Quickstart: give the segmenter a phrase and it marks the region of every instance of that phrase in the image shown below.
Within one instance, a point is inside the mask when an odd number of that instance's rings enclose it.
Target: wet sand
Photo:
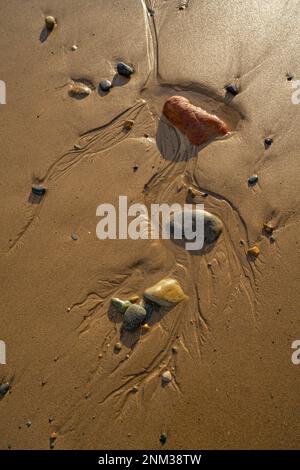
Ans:
[[[28,1],[11,0],[2,5],[0,37],[1,80],[6,81],[7,103],[0,106],[2,132],[0,170],[1,223],[0,240],[1,305],[0,337],[7,345],[7,365],[0,365],[0,383],[10,382],[10,391],[0,402],[0,449],[48,449],[51,432],[57,432],[54,449],[162,449],[159,437],[164,431],[168,437],[163,449],[297,448],[300,429],[298,414],[300,367],[291,363],[292,341],[300,339],[299,316],[299,230],[300,210],[299,171],[299,105],[292,104],[291,77],[300,80],[300,40],[298,32],[300,2],[190,0],[182,10],[180,0],[100,0]],[[96,236],[96,207],[102,203],[118,204],[119,195],[127,195],[130,203],[185,203],[191,187],[196,193],[195,200],[221,219],[225,229],[213,249],[203,254],[192,254],[170,240],[99,240]],[[116,355],[115,344],[120,341],[121,318],[110,306],[111,297],[141,296],[148,287],[167,277],[176,278],[189,298],[171,309],[161,309],[152,315],[149,332],[128,333],[121,338],[121,349]],[[161,115],[164,103],[171,95],[181,95],[227,122],[231,134],[198,147],[194,146]],[[69,95],[69,83],[79,80],[89,84],[93,92],[81,100]],[[136,69],[130,80],[117,75],[115,66],[121,59]],[[45,39],[44,17],[53,14],[58,24]],[[42,198],[32,200],[31,185],[43,184],[47,191]],[[107,93],[98,90],[100,80],[112,80],[114,87]],[[161,373],[171,369],[174,379],[162,387]],[[260,255],[254,260],[246,252],[252,246],[260,247]],[[224,90],[228,84],[236,84],[240,93],[234,96]],[[264,222],[274,225],[273,238],[263,230]],[[250,187],[247,178],[257,173],[259,182]],[[126,119],[135,121],[131,131],[123,131]],[[272,138],[274,143],[266,147],[263,139]]]

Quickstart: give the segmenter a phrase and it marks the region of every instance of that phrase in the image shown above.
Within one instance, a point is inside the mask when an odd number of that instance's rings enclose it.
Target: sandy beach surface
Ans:
[[[292,102],[294,80],[300,80],[300,1],[272,0],[62,0],[0,1],[0,79],[6,83],[6,104],[0,104],[1,136],[0,181],[0,274],[1,278],[0,339],[6,343],[6,365],[0,364],[0,384],[9,383],[9,390],[0,401],[0,449],[49,449],[51,433],[55,432],[55,449],[232,449],[299,448],[300,423],[299,414],[300,366],[291,361],[293,341],[300,339],[299,306],[300,137],[299,130],[300,105]],[[171,240],[98,240],[96,208],[103,202],[118,206],[119,195],[127,195],[129,203],[186,203],[193,189],[194,200],[223,221],[224,231],[211,250],[201,254],[189,252]],[[164,278],[175,278],[188,297],[173,308],[155,310],[149,322],[150,330],[121,334],[121,317],[111,306],[111,298],[142,297],[145,290]],[[193,145],[161,115],[165,100],[174,95],[183,96],[227,123],[231,133],[202,146]],[[86,84],[92,92],[81,100],[71,95],[70,88],[78,81]],[[116,64],[122,61],[135,68],[129,79],[116,73]],[[57,23],[52,32],[45,31],[45,17],[52,14]],[[46,188],[46,195],[33,197],[31,187],[38,184]],[[100,91],[98,83],[105,78],[114,84],[109,92]],[[168,370],[172,376],[171,382],[162,387],[161,374]],[[255,259],[247,255],[247,249],[256,246],[261,251]],[[229,84],[236,85],[237,96],[225,91]],[[123,130],[126,119],[134,121],[131,130]],[[247,184],[251,174],[259,177],[255,185]],[[165,432],[168,440],[162,445],[159,438]],[[264,223],[273,228],[271,234],[264,231]]]

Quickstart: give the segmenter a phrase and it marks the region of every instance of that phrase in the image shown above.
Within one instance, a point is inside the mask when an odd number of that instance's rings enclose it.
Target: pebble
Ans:
[[[226,135],[229,131],[229,129],[225,123],[216,116],[205,111],[205,110],[190,103],[188,99],[182,96],[172,96],[166,100],[163,109],[163,113],[168,120],[188,138],[192,145],[201,145],[214,138]]]
[[[134,124],[134,121],[132,120],[126,120],[123,127],[125,128],[123,129],[129,130],[127,131],[131,130]]]
[[[1,399],[6,395],[10,388],[10,387],[9,383],[4,383],[0,385],[0,399]]]
[[[131,390],[133,393],[137,393],[138,392],[138,388],[135,384],[135,386],[133,386]]]
[[[115,306],[120,313],[124,313],[128,307],[129,307],[132,305],[130,301],[129,300],[123,301],[118,298],[112,298],[111,301],[112,305]]]
[[[151,328],[148,323],[144,323],[143,325],[142,323],[142,328],[143,332],[148,333],[146,332],[150,331]]]
[[[123,62],[119,62],[117,65],[117,70],[119,74],[126,77],[130,77],[134,72],[134,69],[130,66]]]
[[[269,223],[264,223],[263,227],[266,233],[271,234],[272,234],[274,230],[274,226],[273,226]]]
[[[78,236],[78,235],[74,233],[72,234],[71,235],[72,240],[77,241],[79,237]]]
[[[247,252],[249,256],[250,255],[256,257],[258,257],[260,253],[260,248],[256,245],[252,246],[254,247],[249,248]]]
[[[139,168],[138,165],[134,165],[133,167],[133,171],[136,172],[138,169]]]
[[[231,85],[226,86],[226,91],[232,95],[235,96],[239,93],[238,87],[234,84],[229,84]]]
[[[255,174],[251,176],[248,179],[248,183],[249,185],[253,185],[257,183],[258,179],[258,175]]]
[[[92,92],[91,88],[85,84],[81,82],[72,82],[70,85],[70,94],[78,97],[82,97],[90,95]]]
[[[185,243],[189,242],[192,243],[196,239],[189,240],[185,238],[185,231],[190,229],[195,232],[197,225],[197,219],[200,221],[204,219],[204,244],[203,248],[207,248],[216,242],[220,236],[223,230],[223,224],[221,220],[215,215],[201,209],[193,209],[186,208],[183,214],[183,210],[176,211],[171,217],[170,220],[170,234],[172,239],[179,239],[174,236],[180,236],[176,234],[182,235],[182,239]],[[188,222],[193,226],[191,227],[185,224]]]
[[[128,301],[130,301],[131,303],[135,303],[139,301],[139,297],[138,295],[134,295],[130,297],[129,296]]]
[[[119,342],[117,342],[114,347],[115,352],[120,352],[122,348],[122,344]]]
[[[135,304],[133,304],[127,308],[124,314],[123,327],[124,331],[133,331],[137,329],[142,324],[145,319],[147,314],[146,310],[143,306]]]
[[[172,373],[171,375],[170,371],[166,371],[161,375],[162,383],[165,384],[166,384],[172,381]]]
[[[56,19],[52,16],[49,16],[45,17],[45,24],[48,31],[52,31],[56,25]]]
[[[74,149],[79,150],[81,150],[81,148],[80,144],[75,144],[74,147]]]
[[[271,138],[265,138],[264,142],[266,146],[271,146],[273,142],[273,139]]]
[[[53,422],[53,418],[51,417],[49,417],[48,420],[49,423]]]
[[[100,82],[100,87],[102,91],[108,92],[112,87],[112,83],[108,80],[105,79]]]
[[[198,193],[194,188],[190,187],[188,189],[188,194],[193,200],[196,196],[197,198]]]
[[[163,432],[162,434],[161,432],[160,439],[161,444],[165,444],[167,440],[167,433]]]
[[[28,427],[31,427],[32,423],[29,419],[26,423],[27,428]]]
[[[171,307],[186,299],[187,298],[178,282],[174,279],[168,278],[160,281],[153,286],[147,289],[144,293],[145,298],[149,300],[154,303],[164,307]]]
[[[71,50],[73,51],[77,51],[78,47],[76,45],[72,45]]]
[[[42,186],[38,185],[33,185],[32,188],[32,192],[34,195],[43,196],[45,194],[46,190],[47,189]]]
[[[175,355],[178,351],[178,348],[175,346],[172,347],[172,351]]]

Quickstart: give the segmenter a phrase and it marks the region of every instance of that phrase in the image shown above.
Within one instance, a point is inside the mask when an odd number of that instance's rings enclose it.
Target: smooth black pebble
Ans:
[[[133,74],[134,70],[131,66],[128,65],[123,62],[119,62],[117,65],[117,70],[120,75],[130,78],[129,77]]]
[[[112,86],[112,83],[108,80],[102,80],[100,83],[100,87],[102,91],[107,92],[109,91]]]
[[[239,93],[239,91],[236,85],[232,84],[231,84],[227,86],[226,87],[226,91],[232,95],[235,96]]]

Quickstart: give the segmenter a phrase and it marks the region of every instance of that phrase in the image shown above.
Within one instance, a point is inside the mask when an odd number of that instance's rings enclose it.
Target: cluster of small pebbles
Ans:
[[[144,291],[144,297],[138,304],[137,301],[139,300],[138,295],[130,298],[135,302],[128,300],[122,300],[118,298],[112,298],[111,303],[123,316],[122,331],[132,332],[142,326],[144,332],[148,332],[150,328],[148,322],[152,315],[154,309],[154,305],[170,308],[187,298],[178,282],[173,279],[164,279]]]
[[[121,76],[125,77],[126,78],[130,78],[134,71],[133,67],[123,62],[119,62],[116,67],[117,73]],[[102,79],[99,85],[100,89],[104,92],[109,92],[109,91],[113,86],[113,82],[107,79]]]

